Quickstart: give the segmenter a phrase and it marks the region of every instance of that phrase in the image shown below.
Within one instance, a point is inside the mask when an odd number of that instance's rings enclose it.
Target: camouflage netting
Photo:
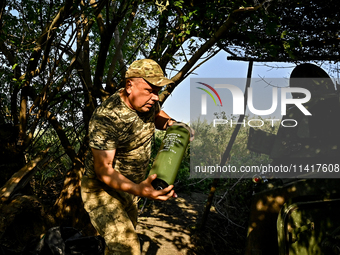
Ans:
[[[335,0],[326,1],[308,0],[297,1],[281,0],[279,1],[267,1],[263,8],[259,12],[255,12],[252,16],[240,19],[238,27],[225,36],[229,37],[218,45],[232,55],[229,59],[241,60],[272,61],[281,61],[288,62],[322,60],[339,61],[340,38],[338,37],[340,16],[338,11],[340,7],[340,2]]]

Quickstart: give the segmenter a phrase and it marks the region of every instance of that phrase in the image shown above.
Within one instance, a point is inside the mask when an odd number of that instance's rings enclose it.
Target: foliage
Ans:
[[[236,124],[233,124],[231,128],[229,124],[218,124],[214,127],[213,123],[207,123],[206,121],[202,121],[198,119],[198,120],[192,123],[191,125],[195,131],[195,139],[191,145],[191,155],[192,165],[197,166],[203,165],[208,166],[213,166],[220,164],[221,156],[226,148]],[[252,152],[247,149],[247,145],[249,129],[249,125],[246,125],[241,127],[234,144],[227,165],[234,166],[239,170],[241,166],[260,165],[261,163],[265,163],[269,161],[269,157],[267,155],[263,155]],[[228,119],[230,123],[236,123],[237,121],[236,116],[231,116],[227,117],[223,111],[223,113],[215,115],[217,119]],[[273,133],[276,131],[278,126],[271,127],[271,125],[266,125],[261,128],[265,132]],[[251,119],[246,116],[244,122],[247,123]],[[261,117],[257,117],[254,119],[261,119]]]
[[[221,41],[221,47],[226,47],[233,56],[237,59],[239,57],[247,59],[252,58],[264,61],[277,61],[294,62],[299,61],[332,60],[336,61],[340,58],[337,49],[339,45],[338,32],[339,14],[338,16],[339,2],[335,0],[324,2],[313,0],[292,1],[286,0],[275,0],[271,1],[266,1],[259,12],[245,18],[240,25],[240,29],[232,29],[227,38]],[[231,44],[236,47],[230,48]]]
[[[201,57],[209,57],[217,51],[215,44],[222,35],[214,33],[219,29],[226,31],[232,24],[228,24],[227,28],[223,26],[230,12],[221,12],[225,4],[230,5],[228,1],[223,2],[212,0],[207,6],[184,1],[171,1],[163,8],[151,1],[93,1],[73,0],[48,2],[44,1],[15,1],[7,0],[0,3],[0,60],[2,64],[0,68],[0,130],[1,140],[9,138],[8,142],[2,144],[0,150],[4,154],[4,158],[9,158],[7,154],[18,155],[4,163],[7,171],[0,171],[7,174],[0,179],[5,180],[39,152],[47,147],[52,146],[49,155],[49,163],[44,166],[45,176],[53,176],[54,170],[58,170],[65,178],[64,191],[55,207],[62,213],[65,199],[74,197],[79,191],[79,179],[84,169],[83,161],[86,155],[88,122],[95,107],[121,87],[126,68],[136,59],[145,58],[156,59],[165,71],[171,70],[176,75],[172,78],[176,85],[165,88],[160,98],[163,103],[172,91],[199,61]],[[210,14],[204,18],[207,22],[211,19],[208,30],[200,15]],[[22,160],[16,160],[17,164],[11,164],[14,158]],[[231,5],[228,10],[233,11]]]
[[[254,191],[254,184],[251,178],[245,178],[238,176],[237,178],[223,177],[222,175],[217,188],[217,193],[213,202],[213,211],[217,212],[219,217],[210,217],[205,231],[199,234],[199,241],[196,242],[203,244],[204,250],[202,253],[206,253],[213,248],[215,254],[244,254],[247,233],[248,221],[250,213],[250,208],[251,198]],[[198,119],[190,124],[195,131],[195,139],[191,144],[191,149],[192,155],[190,159],[197,162],[192,162],[192,165],[200,165],[202,161],[206,164],[215,165],[220,163],[220,158],[227,146],[236,124],[231,127],[228,125],[217,125],[214,127],[212,123]],[[225,165],[236,166],[236,170],[243,166],[250,166],[271,163],[269,156],[252,152],[247,149],[249,126],[241,127],[231,151],[229,160]],[[216,119],[227,119],[230,121],[237,122],[236,116],[226,116],[225,112],[215,114]],[[277,133],[278,125],[272,127],[268,125],[260,128],[264,131],[271,133]],[[245,116],[245,124],[251,119],[261,119],[261,117],[253,117]],[[191,182],[200,180],[189,179]],[[211,181],[211,179],[207,179],[205,182]],[[214,226],[213,229],[208,226]],[[207,186],[204,190],[207,191]]]
[[[18,1],[8,0],[0,2],[0,147],[1,163],[0,180],[5,181],[40,151],[51,146],[47,162],[34,179],[34,187],[39,194],[48,177],[64,179],[63,189],[51,210],[62,220],[71,226],[82,221],[74,218],[82,213],[75,211],[82,208],[79,193],[79,184],[84,168],[84,161],[88,148],[88,123],[94,109],[122,86],[126,69],[135,59],[150,58],[158,61],[165,72],[170,73],[175,84],[166,86],[159,96],[162,104],[181,81],[222,48],[234,55],[239,52],[256,57],[269,56],[274,58],[288,55],[291,59],[301,58],[306,49],[321,48],[323,53],[319,56],[315,50],[310,54],[317,58],[324,56],[329,49],[320,41],[333,42],[338,15],[334,13],[338,4],[335,0],[325,3],[314,1],[290,1],[280,0],[259,2],[251,0],[211,0],[203,2],[190,0],[152,1],[67,0],[63,1]],[[224,147],[229,130],[221,130],[223,137],[209,134],[213,127],[198,122],[195,127],[199,134],[208,134],[203,140],[197,139],[201,146],[209,146],[218,143],[218,147],[209,151],[213,160]],[[236,145],[230,163],[238,165],[255,160],[266,160],[245,151],[244,147]],[[190,186],[194,181],[188,178],[188,156],[186,156],[179,174],[181,186]],[[304,19],[303,30],[299,29],[301,14]],[[209,180],[196,186],[207,188]],[[318,35],[319,44],[315,44],[314,33]]]
[[[199,65],[214,55],[219,50],[216,45],[226,32],[232,28],[239,16],[235,11],[241,6],[253,6],[253,1],[219,1],[213,0],[202,3],[181,0],[169,1],[164,8],[152,1],[95,1],[73,0],[46,2],[9,0],[0,2],[0,60],[2,64],[0,68],[0,139],[7,141],[0,144],[0,151],[5,159],[1,172],[1,180],[6,180],[39,152],[47,147],[51,147],[43,168],[38,171],[31,184],[38,195],[50,198],[48,210],[63,224],[83,229],[86,222],[80,219],[84,212],[80,197],[80,179],[84,170],[84,162],[88,149],[88,123],[94,109],[113,93],[122,86],[126,69],[135,59],[150,58],[158,61],[165,72],[171,72],[174,85],[166,86],[159,97],[162,104],[177,85]],[[188,162],[181,170],[179,175],[187,178]],[[256,9],[242,10],[243,17]],[[61,193],[59,189],[60,180],[64,181]],[[48,186],[54,186],[53,190],[43,190]]]

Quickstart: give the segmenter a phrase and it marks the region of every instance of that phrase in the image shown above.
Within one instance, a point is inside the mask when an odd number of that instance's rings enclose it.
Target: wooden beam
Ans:
[[[12,176],[0,190],[0,200],[2,203],[5,202],[11,198],[17,191],[21,189],[26,185],[36,172],[38,169],[37,164],[43,160],[48,150],[48,149],[39,154],[39,155],[28,163],[17,172],[14,174]]]
[[[227,59],[230,60],[241,61],[245,61],[250,62],[248,61],[259,62],[288,62],[292,63],[302,61],[306,62],[307,61],[334,61],[336,62],[340,60],[340,56],[317,56],[319,57],[313,56],[303,57],[295,59],[289,58],[263,58],[246,57],[236,56],[228,56]]]

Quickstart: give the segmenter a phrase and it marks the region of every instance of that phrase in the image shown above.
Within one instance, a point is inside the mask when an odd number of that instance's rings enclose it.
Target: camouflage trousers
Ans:
[[[101,236],[105,239],[106,245],[105,255],[140,255],[140,243],[137,234],[135,230],[137,223],[138,210],[137,209],[137,197],[127,193],[114,190],[104,184],[98,180],[83,176],[81,186],[81,194],[85,209],[89,214],[92,224]]]

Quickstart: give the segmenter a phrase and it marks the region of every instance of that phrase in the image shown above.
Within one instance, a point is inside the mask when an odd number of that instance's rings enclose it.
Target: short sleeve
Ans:
[[[119,135],[119,131],[115,125],[115,120],[113,116],[109,116],[104,112],[96,111],[93,115],[90,121],[89,126],[89,146],[92,148],[102,150],[112,150],[116,149]]]

